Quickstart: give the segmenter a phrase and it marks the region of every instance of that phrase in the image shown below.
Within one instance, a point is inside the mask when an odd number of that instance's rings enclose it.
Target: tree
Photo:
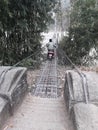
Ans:
[[[72,10],[71,17],[70,15],[71,23],[69,29],[69,33],[68,37],[65,37],[62,41],[62,45],[61,45],[64,51],[66,51],[66,53],[71,59],[74,63],[79,64],[83,63],[85,58],[89,57],[90,50],[93,48],[97,49],[98,37],[97,38],[98,32],[98,27],[97,29],[98,19],[98,11],[95,7],[96,1],[94,0],[77,0],[74,4]]]
[[[54,1],[50,0],[47,1],[43,0],[1,0],[0,3],[0,59],[3,65],[12,65],[26,57],[31,54],[34,53],[33,59],[36,59],[36,57],[35,53],[37,52],[41,53],[41,43],[40,45],[41,37],[41,32],[42,32],[47,29],[48,24],[51,23],[52,18],[51,17],[51,10],[54,8],[55,4],[55,0]]]

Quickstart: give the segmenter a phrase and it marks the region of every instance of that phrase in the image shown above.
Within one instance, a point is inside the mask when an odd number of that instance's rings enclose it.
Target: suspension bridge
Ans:
[[[36,81],[35,86],[32,90],[30,94],[27,94],[27,95],[21,106],[12,117],[8,119],[2,130],[28,130],[26,129],[31,130],[74,130],[72,122],[69,117],[69,115],[67,111],[65,101],[61,89],[62,91],[63,85],[62,88],[59,87],[58,76],[57,62],[57,58],[56,58],[51,61],[46,61],[42,66],[39,74],[36,78]]]
[[[12,67],[2,67],[0,73],[1,77],[2,77],[0,81],[0,104],[1,102],[0,109],[0,130],[56,130],[83,130],[81,129],[90,130],[97,130],[98,126],[97,121],[98,109],[97,107],[98,103],[98,99],[97,95],[98,91],[97,92],[98,88],[96,85],[98,82],[97,78],[98,74],[94,72],[83,72],[81,71],[77,68],[63,51],[59,48],[58,55],[61,55],[62,59],[59,57],[61,61],[63,59],[64,64],[67,64],[69,61],[73,69],[75,70],[71,69],[66,71],[66,67],[64,70],[64,76],[65,84],[60,85],[60,84],[62,77],[60,74],[58,67],[58,58],[56,55],[56,50],[55,53],[55,58],[51,60],[47,60],[41,65],[39,73],[36,77],[35,84],[32,84],[32,86],[29,92],[28,91],[26,79],[26,68],[20,67],[19,68],[14,66]],[[94,83],[93,81],[94,78]],[[22,103],[21,101],[22,98]]]

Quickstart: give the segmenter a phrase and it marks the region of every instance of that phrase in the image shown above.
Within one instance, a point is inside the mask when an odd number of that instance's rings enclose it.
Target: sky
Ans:
[[[51,32],[51,30],[47,33],[42,33],[42,34],[44,37],[42,42],[42,46],[45,46],[49,41],[49,39],[54,39],[55,32],[55,28],[53,32],[53,29]],[[64,9],[67,8],[70,6],[70,0],[61,0],[62,5],[62,9],[66,10]],[[61,38],[61,33],[59,31],[59,38]]]
[[[63,7],[64,9],[70,6],[70,0],[61,0],[62,5],[62,9]]]

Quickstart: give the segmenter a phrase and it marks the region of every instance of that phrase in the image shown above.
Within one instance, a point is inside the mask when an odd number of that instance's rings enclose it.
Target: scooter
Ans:
[[[48,59],[51,60],[54,58],[54,51],[49,50],[48,53]]]

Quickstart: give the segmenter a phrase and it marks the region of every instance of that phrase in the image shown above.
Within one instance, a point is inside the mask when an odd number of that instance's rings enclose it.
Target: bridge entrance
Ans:
[[[21,106],[16,112],[13,117],[10,118],[7,122],[2,130],[74,130],[72,122],[70,120],[69,115],[66,109],[66,106],[65,101],[61,93],[61,89],[59,86],[58,78],[57,65],[57,60],[55,59],[51,61],[46,61],[46,63],[44,63],[41,69],[39,76],[37,76],[35,86],[33,90],[32,88],[31,94],[28,94],[23,102]]]

